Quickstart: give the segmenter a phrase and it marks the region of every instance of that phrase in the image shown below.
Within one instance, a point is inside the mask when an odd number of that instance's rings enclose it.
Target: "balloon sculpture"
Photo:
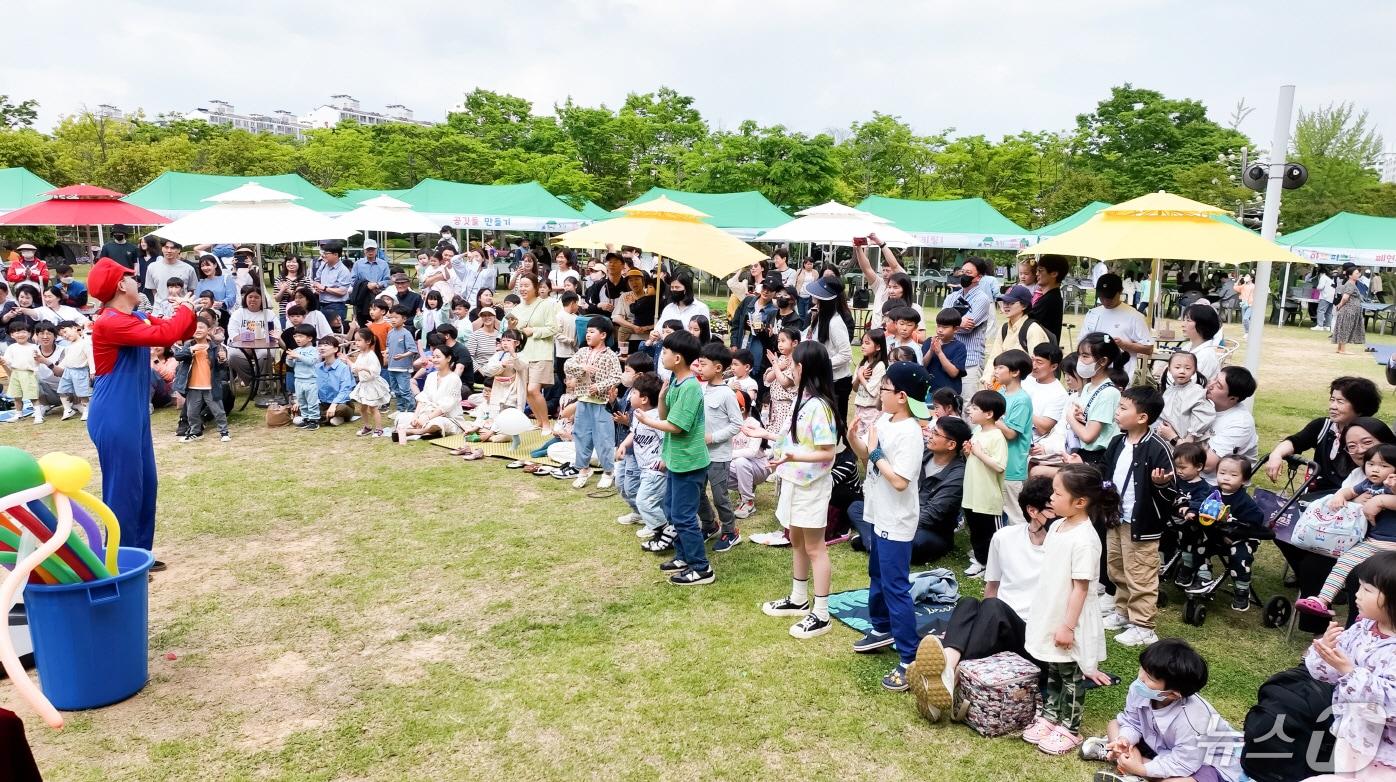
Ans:
[[[115,515],[103,503],[82,488],[93,478],[90,465],[80,457],[53,452],[37,460],[21,449],[0,446],[0,564],[11,569],[0,585],[0,615],[8,615],[25,584],[73,584],[116,576],[120,531]],[[0,662],[19,693],[52,728],[62,728],[63,718],[24,671],[8,633],[0,633]],[[51,497],[52,509],[43,501]],[[105,542],[100,532],[105,527]],[[82,528],[80,536],[74,526]]]

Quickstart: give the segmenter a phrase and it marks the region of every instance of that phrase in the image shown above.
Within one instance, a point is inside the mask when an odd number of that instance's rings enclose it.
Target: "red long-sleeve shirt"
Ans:
[[[92,345],[96,375],[101,376],[111,372],[115,367],[120,347],[167,347],[187,338],[192,334],[194,327],[194,315],[191,309],[180,306],[169,319],[150,316],[146,319],[112,309],[104,309],[97,316],[92,325]]]

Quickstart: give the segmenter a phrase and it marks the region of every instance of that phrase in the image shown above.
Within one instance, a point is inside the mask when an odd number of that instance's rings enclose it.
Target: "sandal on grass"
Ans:
[[[469,461],[480,460],[486,457],[482,449],[476,448],[470,448],[467,453],[463,455],[463,459]]]
[[[505,465],[506,469],[520,469],[525,467],[527,465],[522,461],[517,460],[508,463]]]
[[[1038,750],[1046,754],[1059,756],[1068,754],[1077,748],[1084,741],[1083,737],[1072,733],[1065,727],[1057,725],[1054,730],[1050,733],[1037,744]]]

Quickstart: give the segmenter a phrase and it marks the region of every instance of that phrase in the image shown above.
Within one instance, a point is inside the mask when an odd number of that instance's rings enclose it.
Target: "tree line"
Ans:
[[[296,172],[335,196],[353,188],[409,188],[424,178],[491,184],[535,181],[578,207],[587,199],[613,209],[655,186],[702,192],[758,191],[790,212],[832,199],[852,204],[871,194],[914,199],[983,198],[1016,223],[1032,229],[1059,219],[1094,201],[1116,202],[1161,189],[1225,208],[1258,213],[1259,196],[1240,185],[1241,161],[1264,155],[1237,127],[1250,109],[1239,103],[1227,125],[1210,119],[1202,102],[1123,84],[1063,131],[1025,131],[997,139],[956,133],[952,127],[923,136],[895,114],[874,113],[871,118],[813,134],[747,120],[731,128],[712,127],[689,97],[669,88],[630,94],[619,108],[580,105],[569,99],[544,115],[523,98],[476,88],[440,126],[360,125],[347,121],[334,128],[309,130],[303,141],[168,116],[111,118],[85,112],[65,117],[49,133],[35,129],[37,103],[0,95],[0,167],[22,166],[56,185],[84,182],[131,193],[166,170],[249,176]],[[1379,183],[1373,168],[1383,143],[1363,113],[1348,103],[1301,111],[1289,159],[1308,165],[1312,177],[1304,189],[1285,192],[1281,230],[1294,231],[1344,210],[1396,217],[1396,185]]]

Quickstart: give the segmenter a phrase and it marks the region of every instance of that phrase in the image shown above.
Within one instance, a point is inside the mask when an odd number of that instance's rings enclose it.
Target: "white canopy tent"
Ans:
[[[298,196],[274,190],[252,182],[230,191],[203,199],[214,206],[187,215],[153,231],[155,235],[184,244],[215,243],[278,244],[336,238],[342,239],[353,233],[353,229],[325,215],[294,203]]]
[[[907,247],[917,244],[916,239],[908,233],[894,226],[885,218],[835,202],[830,202],[800,211],[796,219],[762,233],[755,241],[777,243],[807,243],[811,244],[849,246],[854,237],[864,237],[875,233],[880,239],[896,247]]]
[[[365,200],[355,209],[333,220],[351,233],[362,231],[373,231],[402,234],[436,234],[441,226],[439,221],[415,211],[411,205],[406,202],[388,195],[381,195]]]

